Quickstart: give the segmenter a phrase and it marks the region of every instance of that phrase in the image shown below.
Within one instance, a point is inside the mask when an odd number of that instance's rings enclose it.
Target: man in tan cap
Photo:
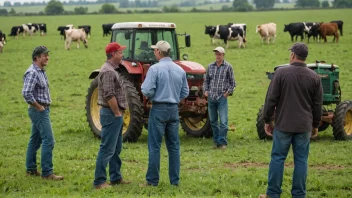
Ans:
[[[306,185],[310,137],[313,138],[318,135],[318,128],[322,114],[323,91],[320,77],[312,70],[308,68],[305,62],[308,55],[308,47],[303,43],[295,43],[290,49],[290,65],[276,70],[268,90],[263,112],[265,124],[265,131],[268,136],[273,136],[273,143],[269,168],[268,179],[268,187],[265,195],[259,195],[260,198],[268,197],[273,198],[280,197],[282,191],[281,187],[283,178],[284,167],[284,163],[289,151],[290,146],[292,146],[294,157],[294,168],[291,193],[293,197],[306,197]],[[275,111],[275,129],[271,119],[274,114]]]
[[[149,154],[148,169],[146,175],[146,183],[140,186],[149,186],[147,185],[157,186],[159,182],[160,158],[160,149],[163,136],[165,136],[165,141],[169,156],[169,179],[171,185],[178,186],[180,178],[180,151],[179,128],[179,119],[178,104],[180,100],[187,97],[189,93],[188,85],[185,71],[178,65],[174,63],[170,57],[171,51],[171,45],[166,41],[159,41],[156,45],[152,45],[151,48],[154,49],[154,54],[159,63],[155,64],[149,68],[146,78],[141,87],[142,92],[152,103],[152,107],[149,114],[148,125],[148,148]]]
[[[119,155],[122,149],[122,138],[123,116],[123,111],[127,108],[127,104],[124,91],[121,83],[120,82],[120,77],[116,71],[123,58],[123,50],[127,47],[114,42],[112,42],[106,46],[105,50],[107,58],[107,60],[101,68],[98,77],[98,104],[102,107],[100,110],[100,121],[102,126],[101,137],[101,143],[100,148],[96,162],[94,185],[95,189],[101,189],[110,187],[111,185],[128,184],[132,182],[123,180],[120,170],[122,163]],[[106,183],[107,178],[106,170],[107,164],[109,164],[110,184]]]
[[[209,64],[207,69],[206,76],[203,86],[205,96],[208,97],[208,109],[209,117],[213,133],[213,140],[214,144],[213,148],[226,149],[228,142],[227,143],[228,121],[228,101],[227,99],[229,95],[232,95],[236,85],[234,75],[233,69],[231,64],[224,60],[225,52],[224,47],[217,47],[212,51],[215,53],[216,61]],[[219,125],[218,118],[220,118],[220,127]]]

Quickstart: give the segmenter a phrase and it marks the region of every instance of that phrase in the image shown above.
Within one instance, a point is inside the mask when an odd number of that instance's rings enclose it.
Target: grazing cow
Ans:
[[[44,23],[35,23],[31,24],[35,26],[36,28],[37,26],[37,32],[38,30],[41,36],[46,36],[47,30],[46,24]]]
[[[338,26],[336,23],[321,23],[320,26],[320,34],[322,37],[323,40],[324,38],[324,43],[328,42],[327,41],[326,35],[327,36],[334,36],[336,39],[336,43],[337,43],[339,39]]]
[[[237,23],[239,24],[233,23],[228,23],[228,26],[231,27],[237,27],[243,30],[244,35],[244,39],[246,37],[247,27],[246,29],[246,24],[242,23]]]
[[[242,28],[236,27],[229,27],[226,25],[218,25],[216,26],[216,30],[214,36],[214,37],[222,39],[226,45],[226,49],[227,48],[229,47],[229,43],[226,41],[231,41],[238,40],[238,48],[240,48],[243,46],[245,49],[245,43],[246,41],[244,37],[244,32]]]
[[[106,36],[108,36],[110,34],[112,30],[112,25],[113,27],[114,23],[110,23],[108,24],[104,24],[102,25],[103,33],[103,37]]]
[[[212,45],[216,44],[215,43],[215,39],[220,39],[220,36],[219,35],[215,36],[216,30],[216,26],[206,26],[205,24],[205,34],[208,34],[210,36]]]
[[[89,25],[80,25],[82,26],[78,26],[78,30],[79,29],[83,28],[84,29],[86,33],[88,38],[90,38],[91,32],[91,26]]]
[[[262,43],[263,45],[264,40],[267,40],[268,45],[270,42],[270,38],[272,41],[272,43],[274,43],[276,38],[276,24],[274,23],[266,23],[268,24],[264,24],[258,25],[256,27],[256,33],[260,33],[259,34],[261,38]]]
[[[60,31],[61,38],[61,40],[63,35],[65,41],[66,38],[65,31],[66,30],[73,29],[74,26],[72,25],[68,25],[64,26],[59,26],[57,30]]]
[[[4,33],[0,30],[0,41],[4,46],[6,43],[6,34]]]
[[[319,31],[320,23],[312,22],[303,22],[305,28],[304,29],[305,35],[306,35],[308,39],[308,43],[309,43],[310,37],[313,36],[313,38],[315,41],[319,41]]]
[[[329,22],[332,23],[336,23],[338,26],[339,32],[340,30],[340,35],[343,36],[343,21],[341,20],[336,20],[334,21]]]
[[[88,42],[86,38],[86,33],[83,28],[79,29],[71,29],[65,30],[66,39],[65,40],[65,47],[68,51],[70,48],[70,46],[72,41],[76,41],[77,43],[77,47],[78,49],[80,45],[80,41],[82,41],[86,48],[88,48]]]
[[[24,32],[23,26],[13,26],[11,29],[9,36],[14,36],[17,40],[18,38],[18,36],[19,34]]]
[[[300,36],[301,36],[301,41],[303,41],[304,37],[304,31],[305,27],[303,23],[301,22],[299,23],[291,23],[287,25],[285,23],[284,27],[285,25],[284,30],[284,32],[289,32],[291,37],[291,41],[293,42],[294,35],[295,37],[296,35],[296,40],[297,42],[297,37]]]

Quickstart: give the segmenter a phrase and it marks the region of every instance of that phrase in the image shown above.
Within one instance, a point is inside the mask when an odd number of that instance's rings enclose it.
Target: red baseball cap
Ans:
[[[120,50],[124,50],[126,47],[127,46],[122,46],[116,42],[111,42],[113,43],[109,43],[106,47],[105,50],[107,55],[108,54],[109,54],[116,51]]]

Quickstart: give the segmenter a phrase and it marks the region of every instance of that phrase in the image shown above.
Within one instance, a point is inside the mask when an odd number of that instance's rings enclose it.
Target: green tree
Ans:
[[[13,8],[12,7],[9,13],[11,15],[15,15],[16,13],[15,9]]]
[[[352,6],[352,0],[334,0],[333,5],[334,7],[339,8],[351,8]]]
[[[248,2],[248,0],[234,0],[233,3],[233,7],[235,11],[249,11],[253,10],[253,8]]]
[[[106,14],[117,13],[117,10],[115,6],[114,5],[105,3],[106,4],[103,4],[99,12],[102,13]]]
[[[323,1],[322,3],[322,7],[325,8],[329,8],[330,6],[329,2],[327,1]]]
[[[88,12],[88,7],[75,7],[74,9],[74,13],[77,14],[82,15],[83,14],[87,14]]]
[[[12,5],[10,1],[5,1],[3,5],[5,7],[11,7]]]
[[[254,0],[254,4],[256,5],[256,9],[269,9],[274,7],[275,1],[276,0]]]
[[[45,13],[48,15],[59,15],[64,13],[64,11],[63,4],[59,1],[54,0],[50,0],[45,8]]]
[[[8,13],[7,9],[0,9],[0,16],[7,16],[8,14]]]
[[[120,4],[119,7],[122,8],[126,8],[130,7],[129,2],[129,0],[120,0]]]
[[[318,0],[297,0],[296,3],[295,7],[306,8],[316,8],[320,7],[320,1]]]

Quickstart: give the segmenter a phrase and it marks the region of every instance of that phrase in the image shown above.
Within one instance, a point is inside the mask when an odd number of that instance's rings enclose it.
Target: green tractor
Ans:
[[[333,134],[336,140],[344,140],[352,138],[352,101],[341,101],[341,91],[339,83],[339,66],[332,64],[327,64],[323,61],[316,61],[316,63],[306,65],[311,69],[315,71],[321,78],[323,90],[323,112],[322,117],[319,128],[319,131],[323,131],[329,127],[330,124],[333,128]],[[259,139],[270,139],[271,137],[266,134],[264,129],[263,110],[263,104],[257,116],[257,120],[256,125]],[[269,79],[272,79],[274,72],[266,72]],[[282,65],[274,68],[274,71],[278,68],[286,66],[288,65]],[[333,107],[336,107],[334,112]],[[274,122],[274,117],[272,119]]]

